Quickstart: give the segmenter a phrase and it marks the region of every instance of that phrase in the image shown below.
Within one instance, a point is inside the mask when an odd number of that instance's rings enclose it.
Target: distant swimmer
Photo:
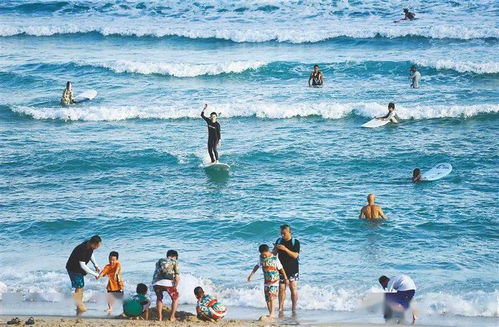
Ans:
[[[409,309],[412,300],[416,291],[416,287],[414,281],[408,276],[403,274],[391,279],[385,276],[381,276],[378,281],[386,292],[385,295],[385,303],[384,318],[389,321],[393,316],[393,311],[400,312],[404,312]],[[413,319],[413,323],[415,323],[417,316],[413,309],[412,317]]]
[[[314,65],[314,70],[310,75],[308,82],[309,87],[318,87],[323,86],[323,75],[321,71],[320,72],[319,67],[318,65]]]
[[[421,170],[419,168],[415,168],[413,171],[412,182],[414,183],[418,183],[423,181],[423,176],[422,178]]]
[[[387,218],[383,212],[383,210],[379,206],[375,204],[375,195],[373,194],[369,194],[367,198],[368,205],[364,206],[361,210],[359,217],[359,218],[374,219],[387,219]]]
[[[404,18],[394,21],[396,23],[404,21],[412,21],[416,19],[415,17],[415,13],[411,12],[407,9],[405,9],[403,10],[404,14]]]
[[[74,101],[72,89],[72,84],[69,80],[66,84],[66,86],[65,90],[64,90],[60,101],[62,105],[70,105],[75,103]]]
[[[212,112],[209,119],[203,114],[207,108],[207,104],[206,103],[200,116],[207,122],[208,128],[208,150],[212,163],[218,162],[218,156],[217,147],[221,138],[221,129],[220,125],[217,121],[217,112]]]
[[[411,84],[410,87],[413,88],[419,88],[419,83],[421,79],[421,75],[416,66],[414,65],[413,65],[410,70],[410,74],[409,79],[411,80]]]
[[[391,102],[388,105],[388,113],[384,116],[376,117],[376,119],[384,120],[388,120],[393,123],[398,123],[398,117],[395,112],[395,104]]]

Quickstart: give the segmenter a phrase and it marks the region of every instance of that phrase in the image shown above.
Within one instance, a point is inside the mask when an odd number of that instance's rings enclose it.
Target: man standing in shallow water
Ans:
[[[362,208],[360,213],[359,218],[376,219],[387,219],[383,211],[379,206],[375,204],[375,195],[373,194],[369,194],[367,198],[368,204]]]
[[[298,297],[298,293],[297,286],[299,278],[299,262],[298,258],[300,254],[300,242],[296,239],[292,237],[292,231],[289,225],[285,224],[280,227],[281,233],[281,237],[276,240],[273,252],[278,255],[279,260],[282,264],[285,272],[289,281],[289,286],[291,294],[292,308],[293,313],[296,312]],[[286,296],[286,280],[281,275],[279,287],[279,310],[282,314],[284,310],[284,304]]]
[[[74,248],[67,262],[66,267],[72,286],[75,290],[73,296],[75,300],[77,308],[77,314],[81,314],[87,310],[83,303],[84,276],[88,274],[92,275],[97,279],[99,275],[100,269],[97,264],[93,253],[101,244],[102,240],[98,235],[94,235],[89,240],[82,243]],[[90,260],[92,262],[96,271],[92,271],[87,265]]]

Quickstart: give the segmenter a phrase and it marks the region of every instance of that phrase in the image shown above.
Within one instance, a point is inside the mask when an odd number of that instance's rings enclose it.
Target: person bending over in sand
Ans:
[[[387,219],[387,218],[383,212],[383,210],[379,206],[375,204],[375,195],[370,193],[367,197],[367,199],[368,205],[364,206],[361,210],[359,217],[359,218],[376,219]]]
[[[409,309],[412,300],[415,294],[416,288],[414,281],[408,276],[403,274],[395,278],[391,279],[383,275],[379,278],[379,282],[383,288],[388,293],[385,293],[385,303],[384,318],[389,321],[393,316],[393,312],[404,312]],[[417,318],[416,312],[413,310],[412,316],[414,324]]]
[[[277,239],[274,245],[273,253],[278,255],[279,260],[282,264],[289,281],[289,288],[291,293],[292,307],[292,312],[295,313],[297,308],[298,294],[299,267],[300,243],[297,239],[293,238],[291,227],[286,224],[281,226],[280,225],[281,237]],[[286,295],[287,284],[285,283],[284,276],[280,275],[279,294],[279,312],[283,314]]]
[[[75,103],[74,101],[72,89],[72,84],[69,80],[66,84],[66,86],[65,90],[64,90],[60,101],[62,105],[70,105]]]
[[[411,84],[410,87],[413,88],[419,88],[419,84],[421,79],[421,73],[418,71],[416,66],[414,65],[413,65],[410,70],[410,74],[409,79],[411,80]]]
[[[413,171],[413,175],[412,180],[413,183],[418,183],[423,181],[423,176],[422,178],[421,170],[419,168],[415,168]]]
[[[404,18],[394,21],[396,23],[409,20],[409,21],[413,21],[415,18],[415,13],[411,12],[406,8],[404,9],[403,10],[404,14]]]
[[[100,270],[97,264],[93,252],[94,250],[98,249],[101,244],[102,240],[98,235],[94,235],[89,240],[85,241],[73,249],[73,250],[66,264],[66,268],[73,288],[75,289],[73,297],[74,297],[76,303],[77,315],[81,314],[87,310],[83,303],[84,276],[88,274],[94,275],[97,280]],[[94,264],[95,272],[90,269],[87,265],[90,260]]]
[[[275,303],[275,299],[278,295],[279,289],[280,273],[283,277],[283,280],[286,285],[289,285],[289,281],[281,263],[276,255],[275,257],[267,244],[260,244],[259,249],[260,255],[258,264],[253,269],[247,279],[249,283],[253,275],[261,266],[264,277],[264,292],[268,310],[269,312],[269,318],[274,318]]]
[[[158,320],[162,322],[163,296],[163,292],[167,292],[172,300],[172,306],[169,321],[176,321],[175,314],[177,309],[179,294],[177,289],[180,278],[180,272],[178,260],[178,252],[174,250],[168,250],[165,258],[158,260],[153,277],[153,289],[156,295],[157,299]]]
[[[383,120],[388,120],[393,123],[398,123],[398,117],[396,113],[395,112],[395,104],[392,102],[391,101],[388,105],[388,113],[384,116],[376,117],[376,119]]]
[[[227,311],[226,307],[215,298],[205,293],[203,289],[199,286],[194,289],[194,293],[197,300],[196,310],[198,319],[205,321],[218,321],[222,319],[226,315]]]
[[[116,299],[123,299],[123,283],[121,273],[121,265],[118,260],[119,256],[118,252],[112,251],[109,255],[109,264],[104,267],[100,273],[97,279],[98,279],[104,276],[108,276],[108,283],[106,288],[108,295],[108,308],[107,312],[110,316],[113,310],[113,305]]]
[[[148,320],[149,318],[149,308],[151,301],[147,298],[148,286],[142,283],[139,283],[136,288],[136,294],[131,297],[127,299],[123,302],[123,313],[126,317],[133,318],[137,318],[142,316],[143,319]]]
[[[310,75],[308,82],[309,87],[318,87],[323,86],[323,75],[321,71],[319,71],[319,67],[318,65],[314,65],[314,70]]]
[[[212,163],[218,162],[218,156],[217,147],[221,139],[221,129],[220,125],[217,121],[217,112],[212,112],[209,119],[203,114],[207,108],[208,104],[205,104],[203,109],[201,113],[201,117],[205,120],[208,126],[208,150]]]

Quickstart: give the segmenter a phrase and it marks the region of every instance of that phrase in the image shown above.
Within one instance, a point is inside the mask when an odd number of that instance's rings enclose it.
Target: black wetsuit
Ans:
[[[207,122],[208,126],[208,150],[212,163],[216,161],[218,161],[218,153],[216,148],[221,138],[221,133],[220,124],[217,122],[213,123],[210,119],[205,116],[204,111],[201,113],[201,117]]]
[[[316,75],[315,72],[312,72],[311,76],[312,78],[312,86],[322,86],[322,82],[320,78],[320,76],[323,74],[319,71]]]

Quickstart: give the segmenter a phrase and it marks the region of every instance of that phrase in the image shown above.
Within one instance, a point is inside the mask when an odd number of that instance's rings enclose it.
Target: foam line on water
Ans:
[[[352,114],[363,117],[370,118],[385,114],[387,110],[387,105],[378,103],[316,103],[312,104],[303,102],[294,104],[268,103],[237,103],[215,104],[211,106],[212,110],[221,113],[222,117],[252,117],[272,119],[283,119],[297,117],[319,116],[328,119],[340,119]],[[17,113],[26,115],[36,119],[51,119],[69,121],[115,121],[131,119],[168,119],[199,118],[199,109],[170,106],[97,106],[93,105],[81,106],[76,105],[69,107],[56,106],[50,107],[14,106],[10,109]],[[418,120],[440,118],[467,118],[482,114],[499,112],[499,104],[455,105],[417,106],[397,105],[397,114],[402,119],[414,119]]]

